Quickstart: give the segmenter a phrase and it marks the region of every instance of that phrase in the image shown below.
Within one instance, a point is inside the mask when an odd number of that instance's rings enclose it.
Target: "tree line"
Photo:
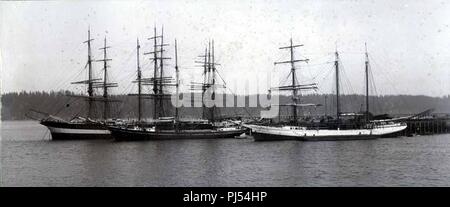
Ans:
[[[69,91],[39,91],[29,92],[23,91],[3,94],[1,97],[1,120],[26,120],[34,117],[39,118],[36,114],[30,113],[30,109],[47,113],[66,119],[70,119],[76,116],[86,116],[87,103],[83,99],[73,97],[74,93]],[[434,108],[436,113],[450,113],[450,96],[436,97],[409,95],[385,95],[383,96],[372,96],[369,98],[370,108],[370,112],[374,114],[412,114]],[[323,95],[304,95],[300,97],[301,103],[317,103],[323,105],[316,107],[305,107],[300,110],[300,114],[307,115],[334,115],[336,112],[336,97],[330,93]],[[125,95],[116,95],[112,98],[122,101],[117,103],[111,103],[111,109],[110,118],[135,119],[137,116],[137,98]],[[217,117],[233,117],[237,116],[248,117],[258,117],[260,112],[263,108],[258,105],[258,107],[217,107]],[[357,112],[365,110],[365,97],[362,95],[340,95],[341,112]],[[201,118],[202,114],[202,108],[181,108],[179,111],[181,117],[186,118]],[[143,105],[143,117],[152,117],[153,111],[151,99],[145,99]],[[174,110],[169,101],[165,101],[163,109],[166,116],[173,116]],[[101,117],[103,104],[102,102],[96,102],[94,108],[94,117]],[[290,96],[280,96],[280,104],[292,102]],[[291,107],[281,107],[280,112],[281,115],[289,115]],[[247,106],[249,102],[249,98],[255,98],[256,95],[243,96],[234,98],[245,98]]]

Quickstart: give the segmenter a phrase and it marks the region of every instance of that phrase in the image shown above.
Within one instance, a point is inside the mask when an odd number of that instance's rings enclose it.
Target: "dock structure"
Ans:
[[[401,135],[405,136],[422,135],[442,134],[446,133],[450,133],[450,114],[432,114],[432,115],[414,118],[415,119],[410,119],[406,120],[407,126],[406,130],[403,131]]]

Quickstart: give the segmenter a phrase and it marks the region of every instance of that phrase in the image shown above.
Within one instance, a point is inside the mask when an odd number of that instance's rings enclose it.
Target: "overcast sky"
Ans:
[[[216,56],[221,74],[227,82],[254,85],[270,74],[273,83],[282,83],[289,70],[289,66],[274,66],[273,62],[287,60],[289,54],[277,48],[287,45],[291,36],[295,43],[304,44],[295,54],[297,58],[310,58],[311,62],[297,64],[300,83],[318,82],[321,94],[333,92],[333,52],[337,49],[340,53],[343,69],[343,89],[345,93],[364,93],[364,43],[367,43],[377,94],[406,94],[438,96],[448,95],[450,90],[450,5],[449,1],[391,0],[381,1],[360,0],[348,1],[255,0],[251,1],[215,0],[211,1],[191,0],[187,1],[74,1],[0,2],[0,35],[2,92],[26,90],[54,90],[67,89],[82,91],[82,87],[70,86],[70,82],[84,79],[86,75],[84,68],[87,58],[87,47],[82,42],[86,40],[88,26],[92,29],[94,58],[100,59],[103,39],[106,35],[110,48],[111,68],[111,79],[120,85],[113,93],[131,93],[136,87],[130,82],[135,78],[136,62],[135,49],[137,37],[143,44],[142,52],[151,51],[149,39],[155,24],[159,29],[164,25],[165,39],[172,45],[176,37],[179,44],[179,61],[184,84],[194,77],[198,79],[201,70],[194,62],[203,51],[209,39],[214,39],[216,46]],[[150,74],[152,69],[146,56],[141,58],[145,75]],[[97,62],[94,68],[97,74],[101,73],[101,65]],[[234,91],[244,93],[243,89],[239,86]],[[173,56],[173,48],[167,50],[169,56]],[[173,61],[167,61],[169,70],[173,65]]]

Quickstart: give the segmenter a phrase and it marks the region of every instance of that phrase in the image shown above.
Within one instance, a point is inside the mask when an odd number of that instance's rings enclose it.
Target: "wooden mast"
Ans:
[[[292,82],[292,86],[295,86],[296,84],[296,77],[295,66],[293,60],[294,60],[293,49],[292,45],[293,47],[292,37],[290,40],[290,52],[291,66]],[[297,90],[293,90],[292,93],[293,96],[292,97],[294,105],[293,104],[292,110],[294,121],[294,123],[296,123],[298,119],[297,118]]]
[[[154,27],[154,38],[153,36],[154,42],[154,52],[153,50],[154,57],[153,59],[154,63],[154,67],[153,84],[153,89],[154,95],[155,95],[153,99],[154,107],[153,119],[155,119],[155,121],[158,117],[157,110],[158,101],[157,97],[158,91],[158,83],[157,79],[158,73],[157,74],[158,68],[158,64],[157,59],[158,61],[157,52],[157,40],[156,27]]]
[[[290,45],[285,47],[281,47],[278,49],[289,49],[290,51],[290,60],[288,61],[277,62],[273,63],[276,65],[279,64],[290,63],[291,67],[292,82],[288,89],[287,87],[285,90],[292,90],[292,98],[293,102],[292,107],[292,111],[294,124],[296,124],[298,120],[297,115],[297,102],[298,104],[297,90],[301,90],[298,87],[297,81],[296,74],[295,62],[300,62],[305,61],[305,62],[309,61],[309,59],[305,59],[299,60],[294,59],[294,48],[303,46],[303,44],[299,45],[294,45],[291,37],[290,41]]]
[[[365,119],[366,117],[366,122],[370,121],[369,120],[369,74],[368,76],[369,70],[369,61],[367,49],[367,44],[365,42],[365,70],[366,88],[366,113]]]
[[[205,108],[204,99],[204,95],[206,91],[207,86],[204,84],[207,84],[207,80],[208,80],[207,76],[208,72],[208,49],[206,46],[205,50],[204,61],[204,69],[203,74],[204,78],[202,86],[202,118],[205,119],[206,119]]]
[[[102,118],[106,120],[109,115],[109,102],[119,102],[119,100],[113,100],[108,97],[108,87],[118,87],[117,83],[108,83],[107,67],[108,69],[107,61],[111,61],[107,57],[106,49],[109,48],[106,44],[106,36],[104,42],[104,47],[98,49],[103,50],[104,59],[94,61],[99,62],[103,62],[104,75],[103,80],[99,79],[94,79],[93,76],[92,61],[93,63],[91,48],[91,41],[95,39],[90,39],[90,27],[88,30],[88,39],[84,43],[88,43],[88,59],[87,63],[88,69],[88,80],[79,81],[75,82],[72,82],[72,84],[88,84],[88,96],[74,96],[77,97],[82,97],[87,99],[88,103],[88,111],[87,118],[92,118],[93,114],[94,107],[93,102],[96,101],[104,101],[104,109],[103,113]],[[94,88],[103,88],[103,97],[94,97]]]
[[[211,83],[211,43],[209,40],[208,45],[207,62],[207,77],[206,88],[208,88],[212,86]],[[213,117],[212,116],[212,109],[208,109],[209,113],[208,115],[208,119],[211,121]]]
[[[106,45],[106,36],[104,39],[104,47],[98,49],[103,50],[104,59],[102,60],[97,60],[103,62],[103,67],[104,72],[103,83],[102,88],[103,86],[103,98],[104,106],[103,115],[103,119],[106,120],[108,118],[109,110],[108,91],[108,87],[107,76],[107,67],[108,69],[107,61],[109,61],[112,59],[107,59],[107,48],[109,48],[110,47]]]
[[[340,123],[340,110],[339,89],[339,55],[336,48],[335,55],[335,65],[336,83],[336,109],[337,125],[339,129]]]
[[[147,84],[153,86],[153,94],[149,95],[153,98],[153,108],[154,106],[153,115],[153,119],[157,119],[164,114],[163,109],[163,100],[167,98],[171,94],[164,94],[163,87],[166,86],[174,86],[174,84],[170,81],[174,80],[169,77],[164,77],[163,67],[165,59],[171,59],[167,57],[163,57],[164,46],[168,46],[168,44],[164,44],[163,39],[163,29],[162,34],[158,36],[156,32],[156,27],[154,27],[154,37],[148,38],[149,40],[153,39],[154,41],[153,51],[143,54],[145,55],[149,54],[153,54],[153,58],[150,59],[154,62],[154,71],[153,76]],[[161,38],[160,44],[158,44],[157,38]],[[158,71],[158,66],[159,68],[159,74]]]
[[[103,62],[103,70],[104,74],[103,78],[103,82],[93,82],[95,83],[94,87],[103,89],[103,96],[102,100],[104,104],[103,113],[103,120],[107,120],[108,117],[110,112],[110,107],[109,102],[114,100],[110,100],[108,96],[109,95],[108,90],[108,88],[113,87],[117,87],[117,83],[112,83],[108,82],[108,66],[107,62],[113,60],[107,58],[107,49],[110,48],[106,43],[106,36],[104,39],[104,47],[98,49],[103,50],[103,59],[99,60],[96,61],[99,62]]]
[[[178,129],[179,118],[178,107],[179,88],[179,70],[178,66],[177,49],[177,40],[175,38],[175,62],[176,80],[176,84],[175,82],[176,90],[176,94],[177,98],[176,100],[175,115],[176,129]]]
[[[204,54],[199,56],[200,57],[204,58],[203,61],[194,61],[197,63],[202,63],[203,71],[203,83],[191,82],[191,90],[197,91],[201,91],[202,95],[202,118],[207,119],[212,122],[215,122],[216,119],[215,114],[216,106],[214,105],[206,111],[206,107],[204,103],[204,97],[207,89],[213,86],[211,96],[212,100],[215,100],[216,86],[216,74],[217,70],[215,66],[220,64],[215,63],[214,41],[209,41]]]
[[[213,93],[212,91],[212,101],[215,102],[215,98],[216,80],[216,71],[214,59],[214,40],[212,40],[212,49],[211,60],[212,66],[211,64],[212,74],[212,81],[211,81]],[[214,124],[215,120],[215,114],[216,108],[215,103],[212,108],[211,116],[211,120]]]
[[[164,33],[164,29],[162,26],[161,30],[161,34],[160,39],[161,37],[160,48],[160,66],[159,85],[159,97],[158,95],[159,101],[159,117],[164,116],[163,99],[163,93],[164,77],[163,73],[164,74],[163,70],[164,62],[163,56],[164,48],[164,41],[163,37]]]
[[[89,26],[88,33],[88,40],[83,43],[87,43],[88,47],[88,63],[87,61],[88,67],[88,97],[88,113],[87,117],[90,118],[92,117],[93,109],[93,78],[92,65],[91,46],[91,41],[94,40],[90,38],[90,28]]]
[[[143,104],[142,102],[144,98],[147,98],[152,97],[153,94],[144,94],[142,91],[142,86],[145,85],[153,85],[152,83],[153,79],[149,78],[144,78],[142,75],[142,71],[140,63],[141,46],[139,42],[139,39],[137,38],[136,46],[137,56],[137,80],[132,82],[138,84],[138,93],[136,94],[127,94],[130,96],[137,96],[138,98],[138,122],[142,121],[143,108]],[[150,53],[144,53],[144,55],[148,54]]]
[[[137,53],[137,73],[138,91],[138,122],[141,122],[142,110],[142,87],[142,74],[140,66],[140,48],[139,39],[137,39],[137,47],[136,45]]]

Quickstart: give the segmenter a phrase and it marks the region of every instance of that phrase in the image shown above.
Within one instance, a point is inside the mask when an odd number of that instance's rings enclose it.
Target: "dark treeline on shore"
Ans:
[[[25,115],[31,109],[55,115],[65,119],[70,119],[76,116],[86,116],[86,103],[80,98],[71,97],[73,93],[66,91],[60,91],[58,92],[16,92],[3,94],[1,98],[1,120],[22,120],[31,119]],[[383,96],[370,97],[370,111],[374,114],[412,114],[417,113],[434,107],[436,113],[450,113],[450,96],[438,97],[403,95],[387,95]],[[335,96],[329,94],[327,95],[306,95],[301,97],[302,103],[318,103],[324,105],[317,107],[305,107],[300,112],[305,115],[321,115],[325,114],[332,115],[336,114],[336,101]],[[111,117],[127,119],[134,119],[137,115],[137,98],[125,95],[117,95],[113,97],[122,101],[118,103],[112,103],[111,112]],[[260,111],[264,108],[259,107],[218,107],[218,116],[225,117],[241,116],[248,117],[258,117]],[[356,112],[365,110],[365,97],[361,95],[341,95],[341,112]],[[180,113],[181,117],[188,118],[201,118],[201,108],[181,108]],[[143,117],[152,117],[152,100],[146,99],[144,103]],[[101,117],[103,102],[97,102],[95,108],[95,113],[97,117]],[[173,116],[173,108],[168,100],[165,106],[166,116]],[[289,96],[280,96],[280,104],[291,102]],[[280,111],[282,115],[286,115],[292,110],[288,107],[282,107]],[[246,104],[249,105],[249,96],[245,96]],[[250,95],[254,99],[257,95]],[[234,99],[244,98],[241,96]]]

